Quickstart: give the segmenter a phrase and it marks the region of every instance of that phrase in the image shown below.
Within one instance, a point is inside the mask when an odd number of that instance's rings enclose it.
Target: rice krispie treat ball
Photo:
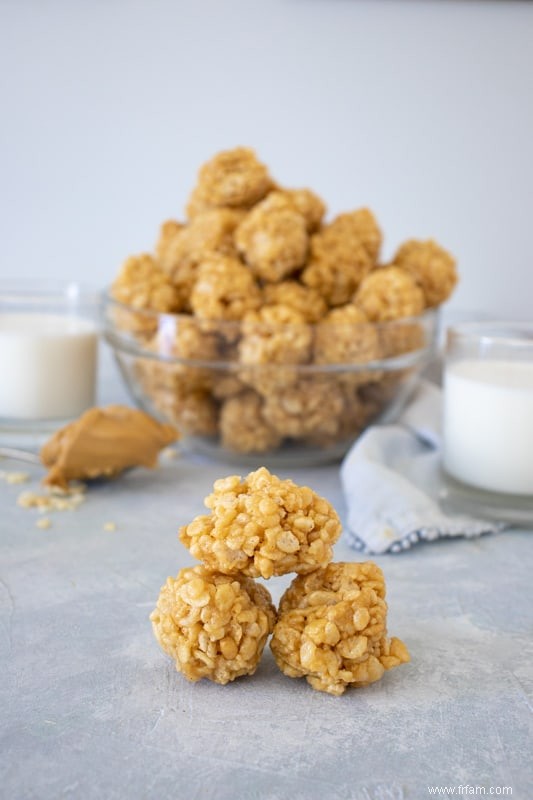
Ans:
[[[294,280],[289,280],[271,284],[266,284],[263,288],[263,297],[266,305],[286,305],[303,316],[305,322],[312,324],[317,322],[323,318],[327,311],[327,305],[325,301],[317,291]]]
[[[302,273],[303,283],[319,292],[331,306],[344,305],[350,301],[362,280],[372,269],[376,261],[381,241],[381,234],[373,216],[367,208],[357,211],[340,215],[311,238],[311,255],[309,263]]]
[[[348,304],[331,310],[317,326],[315,333],[314,354],[314,362],[320,364],[339,364],[343,363],[360,364],[366,363],[379,357],[379,347],[378,336],[374,326],[369,321],[365,313],[359,308],[352,304]]]
[[[249,212],[236,230],[235,239],[238,250],[255,275],[264,281],[276,283],[302,267],[306,259],[309,243],[305,217],[289,206],[270,209],[267,200],[258,204]]]
[[[220,152],[202,166],[199,172],[197,185],[191,197],[187,210],[188,215],[191,219],[197,214],[208,209],[216,207],[249,208],[263,198],[272,186],[272,181],[265,165],[260,162],[252,148],[239,147],[234,149]]]
[[[327,564],[332,556],[332,546],[340,536],[341,526],[337,513],[330,504],[307,487],[298,486],[290,480],[281,480],[263,467],[242,479],[237,475],[215,481],[213,493],[206,498],[205,504],[212,513],[198,517],[180,530],[180,539],[194,557],[202,561],[208,567],[230,575],[238,573],[252,577],[268,578],[290,572],[307,573]]]
[[[218,406],[208,390],[193,388],[187,391],[173,393],[166,391],[157,390],[152,393],[152,401],[154,405],[163,415],[171,420],[182,434],[193,436],[214,436],[218,431],[218,417],[219,413]]]
[[[311,356],[312,336],[312,331],[301,314],[286,305],[265,305],[257,311],[248,313],[244,318],[242,326],[242,337],[239,346],[240,363],[247,365],[274,364],[300,364],[308,362]]]
[[[182,569],[175,578],[169,577],[161,590],[156,607],[150,616],[155,637],[164,652],[176,661],[176,669],[192,682],[206,678],[220,684],[225,684],[241,676],[253,674],[258,666],[265,644],[275,622],[275,612],[270,595],[266,588],[243,576],[229,576],[211,571],[202,566]]]
[[[307,325],[303,316],[288,306],[280,305],[264,306],[258,311],[247,314],[242,324],[242,336],[238,348],[240,362],[244,365],[240,372],[241,379],[248,385],[264,396],[275,394],[296,383],[299,377],[298,370],[295,365],[309,362],[312,354],[312,329]]]
[[[168,320],[168,324],[163,324],[159,329],[150,348],[162,355],[204,361],[214,361],[219,358],[223,347],[223,341],[216,331],[211,330],[208,322],[191,316],[182,315],[178,318]]]
[[[158,262],[165,268],[169,257],[169,251],[172,247],[177,234],[184,230],[185,225],[177,220],[169,219],[162,223],[160,227],[159,236],[156,243],[155,250]]]
[[[212,254],[204,259],[199,267],[198,278],[191,293],[191,307],[198,318],[212,320],[241,320],[247,312],[257,309],[261,303],[261,292],[250,270],[236,259],[216,254]]]
[[[387,266],[372,271],[362,282],[354,298],[355,305],[362,309],[369,319],[374,322],[384,322],[419,315],[424,310],[425,302],[423,293],[413,276],[406,270],[397,266]]]
[[[262,412],[265,420],[283,437],[304,438],[310,435],[319,436],[335,437],[340,429],[342,416],[345,407],[343,394],[333,389],[331,379],[327,377],[310,376],[300,377],[297,382],[284,386],[279,386],[276,392],[271,391],[266,395]]]
[[[385,671],[410,660],[406,646],[397,638],[388,639],[386,629],[385,585],[382,571],[372,562],[359,563],[333,563],[308,575],[297,576],[280,601],[278,621],[274,629],[271,647],[277,663],[282,672],[291,677],[305,677],[313,688],[335,695],[341,695],[347,687],[365,686],[380,679]]]
[[[118,301],[137,309],[143,309],[166,313],[175,311],[179,306],[179,298],[176,290],[168,276],[159,266],[153,257],[147,253],[136,256],[131,256],[125,261],[111,288],[111,295]]]
[[[343,400],[343,407],[337,418],[332,430],[322,430],[312,431],[302,439],[305,444],[323,449],[329,449],[338,444],[343,444],[343,450],[347,443],[353,441],[363,430],[373,415],[373,409],[359,397],[357,389],[361,385],[359,381],[353,379],[352,374],[346,375],[341,374],[338,380],[338,394]],[[366,380],[370,379],[367,372]]]
[[[413,239],[404,243],[398,250],[393,259],[393,264],[410,271],[422,289],[425,299],[425,304],[429,307],[434,307],[444,302],[451,294],[458,280],[455,258],[433,240],[422,241]]]
[[[164,362],[139,357],[136,362],[134,370],[139,383],[154,409],[165,417],[171,420],[182,434],[212,436],[218,432],[218,405],[209,391],[214,379],[208,369]]]
[[[265,210],[270,210],[290,208],[303,216],[306,222],[307,231],[311,233],[315,232],[320,226],[327,208],[321,198],[309,189],[286,189],[278,188],[269,193],[267,197],[260,203]]]
[[[244,453],[264,453],[275,449],[281,444],[281,437],[264,419],[262,415],[262,398],[253,391],[249,390],[234,396],[225,401],[220,411],[220,432],[222,445],[233,452]]]

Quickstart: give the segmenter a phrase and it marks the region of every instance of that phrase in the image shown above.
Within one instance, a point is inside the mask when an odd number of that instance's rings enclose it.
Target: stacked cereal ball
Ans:
[[[135,359],[135,376],[154,411],[165,415],[187,436],[217,436],[224,447],[238,453],[266,453],[290,443],[326,447],[351,440],[384,409],[403,374],[399,368],[385,375],[378,367],[381,359],[419,352],[429,345],[423,323],[411,319],[447,300],[457,280],[454,258],[434,241],[410,240],[401,246],[389,264],[380,263],[381,231],[372,212],[365,208],[344,213],[325,223],[325,203],[312,190],[280,188],[251,149],[240,147],[217,155],[203,166],[187,206],[187,222],[165,221],[154,254],[129,257],[111,288],[118,303],[115,320],[118,327],[132,336],[148,356]],[[170,314],[161,324],[160,314]],[[168,360],[151,358],[154,353]]]
[[[380,679],[385,671],[410,660],[407,649],[399,639],[387,637],[386,623],[385,583],[380,569],[371,562],[355,564],[331,563],[332,547],[341,533],[341,524],[333,506],[310,489],[276,477],[263,467],[245,477],[233,476],[215,481],[214,490],[204,501],[211,513],[199,516],[180,529],[180,540],[203,565],[184,569],[162,587],[156,608],[151,616],[154,633],[162,649],[175,660],[177,669],[193,682],[205,677],[222,684],[256,671],[268,636],[273,633],[271,647],[280,670],[290,677],[305,677],[313,688],[339,696],[348,686],[363,686]],[[253,579],[283,575],[294,571],[298,575],[283,596],[277,615],[267,590]]]

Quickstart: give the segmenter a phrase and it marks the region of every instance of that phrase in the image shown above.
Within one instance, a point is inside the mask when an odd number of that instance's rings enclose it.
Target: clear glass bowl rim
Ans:
[[[439,316],[439,308],[426,309],[421,315],[402,318],[394,321],[359,323],[353,325],[354,330],[369,327],[380,332],[384,330],[399,330],[411,324],[421,323],[430,331],[430,339],[424,348],[395,356],[364,362],[347,362],[320,364],[306,364],[274,363],[250,365],[235,361],[221,359],[214,361],[185,358],[153,351],[142,346],[130,333],[126,333],[114,324],[106,315],[107,308],[118,308],[130,313],[140,314],[158,321],[167,319],[174,322],[195,320],[199,323],[213,323],[220,331],[232,330],[241,325],[242,321],[216,320],[204,320],[191,314],[160,312],[149,309],[136,308],[115,299],[107,288],[102,294],[103,300],[102,307],[104,335],[107,342],[115,349],[167,363],[217,368],[237,367],[257,370],[278,368],[283,369],[289,368],[308,374],[312,374],[345,371],[364,371],[370,369],[388,369],[393,370],[419,363],[422,358],[427,358],[435,348]],[[273,330],[280,331],[302,327],[298,325],[280,325],[272,325]],[[313,329],[319,328],[320,322],[306,325]],[[346,325],[340,323],[337,327],[345,329]]]

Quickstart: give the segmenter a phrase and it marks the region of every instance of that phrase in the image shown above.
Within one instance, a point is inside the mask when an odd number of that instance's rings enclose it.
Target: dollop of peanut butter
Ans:
[[[103,408],[91,408],[75,421],[55,432],[49,441],[45,443],[40,452],[41,461],[49,471],[43,482],[49,485],[67,488],[70,480],[88,480],[100,477],[114,477],[129,467],[142,466],[150,468],[156,465],[159,451],[178,439],[179,434],[173,426],[160,423],[144,412],[121,405],[111,405]]]

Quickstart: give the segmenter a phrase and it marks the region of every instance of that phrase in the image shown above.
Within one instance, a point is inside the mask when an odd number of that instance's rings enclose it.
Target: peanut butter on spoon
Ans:
[[[100,477],[114,477],[129,467],[142,466],[150,468],[156,465],[159,451],[178,439],[179,434],[173,426],[159,423],[145,412],[120,405],[112,405],[102,408],[91,408],[75,421],[57,431],[41,449],[40,456],[42,462],[49,470],[44,483],[66,489],[70,480],[88,480]]]

